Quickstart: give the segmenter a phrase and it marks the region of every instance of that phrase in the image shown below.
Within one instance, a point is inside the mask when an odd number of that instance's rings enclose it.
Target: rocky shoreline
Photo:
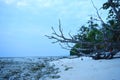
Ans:
[[[6,58],[4,57],[2,58],[1,56],[0,61],[0,80],[49,80],[50,78],[52,79],[61,77],[59,75],[55,75],[59,72],[59,69],[54,67],[56,65],[51,65],[48,63],[54,60],[57,60],[62,58],[64,57],[17,57],[19,58],[15,57],[11,58],[11,57]]]
[[[68,56],[64,56],[46,57],[0,57],[0,80],[68,80],[72,80],[76,79],[77,76],[79,80],[89,80],[94,79],[92,80],[97,80],[98,74],[105,77],[104,75],[106,75],[106,77],[106,78],[101,77],[101,79],[99,80],[111,80],[113,78],[115,80],[119,80],[120,76],[119,78],[118,73],[120,73],[119,68],[120,70],[119,65],[120,67],[119,61],[120,59],[118,58],[116,58],[120,56],[119,54],[115,56],[115,58],[108,60],[102,59],[104,60],[94,60],[90,57],[86,57]],[[114,72],[114,76],[112,77],[107,77],[107,76],[111,74],[113,72]],[[86,72],[90,74],[92,73],[93,75],[92,75],[85,77],[86,76]],[[91,77],[90,78],[91,79],[86,79],[87,77]],[[104,68],[108,67],[107,70]],[[91,78],[94,76],[95,79]],[[104,74],[102,73],[101,72],[101,71],[105,73]],[[80,74],[78,75],[73,75],[75,74]],[[113,66],[112,68],[109,66]],[[109,74],[107,73],[110,72]],[[97,73],[96,71],[97,69]],[[72,76],[69,76],[70,75]]]

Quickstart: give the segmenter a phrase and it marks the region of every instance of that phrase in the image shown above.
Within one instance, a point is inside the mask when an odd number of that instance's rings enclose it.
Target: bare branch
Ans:
[[[113,28],[108,26],[103,20],[100,15],[98,10],[95,5],[94,6],[93,0],[91,0],[92,4],[96,11],[98,17],[102,23],[102,26],[114,32],[120,32],[120,30],[118,29],[113,29]],[[115,8],[114,6],[113,8],[115,12],[117,16],[118,14],[118,13],[116,9]],[[110,1],[114,1],[112,0],[108,0],[109,2],[110,3],[111,3],[112,6],[112,2]],[[119,19],[120,17],[120,16],[118,17]]]
[[[58,37],[62,37],[58,34],[57,34],[53,27],[52,28],[53,33],[52,34],[57,36]]]
[[[59,19],[59,30],[61,34],[61,35],[64,39],[63,29],[62,31],[61,25],[61,21]]]
[[[68,35],[69,35],[71,39],[75,39],[74,38],[70,33],[69,31]]]
[[[98,10],[94,4],[92,0],[91,0],[92,4],[96,11],[98,17],[103,24],[105,24],[105,23],[101,17]]]
[[[72,46],[68,43],[66,43],[67,47],[72,48],[74,46]]]
[[[94,43],[88,42],[83,41],[85,42],[82,41],[84,40],[80,40],[79,38],[79,40],[75,38],[73,37],[75,36],[73,36],[69,33],[70,38],[65,37],[63,33],[63,31],[61,27],[61,23],[59,19],[59,30],[60,34],[57,33],[53,27],[52,28],[53,34],[52,32],[53,35],[52,36],[44,35],[50,39],[56,40],[55,41],[51,43],[60,43],[58,42],[63,43],[74,43],[85,44],[89,44],[87,45],[91,44],[90,45]]]
[[[58,44],[62,47],[61,48],[68,50],[71,50],[71,48],[65,47],[60,43]]]

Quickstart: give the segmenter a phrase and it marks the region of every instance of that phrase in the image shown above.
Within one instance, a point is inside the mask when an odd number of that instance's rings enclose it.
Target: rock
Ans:
[[[52,78],[56,78],[59,76],[55,76],[58,70],[59,69],[54,68],[54,65],[50,65],[49,63],[51,60],[51,58],[47,59],[49,58],[32,58],[34,59],[30,58],[0,58],[0,65],[1,63],[0,67],[1,71],[0,69],[0,80],[50,80],[47,78],[54,77]],[[23,59],[25,60],[22,60]],[[50,75],[51,74],[53,75]]]

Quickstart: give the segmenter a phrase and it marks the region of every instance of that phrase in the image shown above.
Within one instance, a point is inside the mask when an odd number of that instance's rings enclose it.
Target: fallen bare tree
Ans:
[[[63,29],[61,27],[61,22],[59,19],[59,32],[60,34],[57,33],[53,27],[52,28],[53,33],[52,34],[51,36],[45,35],[50,39],[56,40],[52,43],[59,43],[62,47],[66,49],[66,48],[62,46],[62,43],[67,45],[67,47],[71,49],[72,47],[73,49],[73,46],[68,45],[71,43],[80,45],[78,46],[80,47],[74,47],[77,50],[78,50],[78,53],[85,50],[89,50],[96,51],[100,49],[108,50],[111,47],[115,49],[120,50],[120,1],[118,0],[109,0],[105,3],[103,5],[102,9],[106,9],[105,10],[109,9],[108,18],[107,22],[104,22],[100,15],[98,10],[94,4],[92,0],[91,1],[92,3],[94,8],[95,8],[98,18],[99,19],[95,19],[100,21],[102,25],[101,24],[101,28],[97,29],[98,28],[94,28],[94,26],[99,26],[95,24],[92,23],[94,22],[92,17],[91,16],[91,21],[90,23],[91,29],[90,29],[86,27],[83,27],[83,29],[85,29],[86,33],[85,35],[84,30],[82,31],[82,27],[80,33],[76,35],[71,35],[69,32],[69,37],[66,37],[63,32]],[[92,33],[94,33],[94,37],[93,35],[91,38],[95,38],[93,39],[88,39],[90,38],[89,35]],[[101,39],[97,40],[96,37],[101,36]],[[98,48],[98,47],[102,47],[103,48]],[[88,29],[88,31],[86,30]],[[90,31],[91,30],[91,33]],[[109,35],[110,34],[112,35]]]

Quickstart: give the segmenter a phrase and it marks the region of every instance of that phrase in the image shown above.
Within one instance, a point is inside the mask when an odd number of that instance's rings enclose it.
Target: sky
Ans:
[[[52,32],[51,27],[54,27],[56,31],[58,28],[58,23],[59,19],[61,20],[63,31],[67,35],[70,31],[72,34],[76,33],[80,26],[86,24],[87,21],[91,15],[95,15],[96,12],[92,5],[91,0],[0,0],[0,57],[12,57],[35,56],[62,56],[69,55],[69,50],[65,50],[60,47],[59,44],[54,44],[50,43],[54,40],[50,40],[44,35],[51,35]],[[106,0],[93,0],[94,3],[98,9],[99,9]],[[101,13],[101,15],[105,15],[103,14]]]

